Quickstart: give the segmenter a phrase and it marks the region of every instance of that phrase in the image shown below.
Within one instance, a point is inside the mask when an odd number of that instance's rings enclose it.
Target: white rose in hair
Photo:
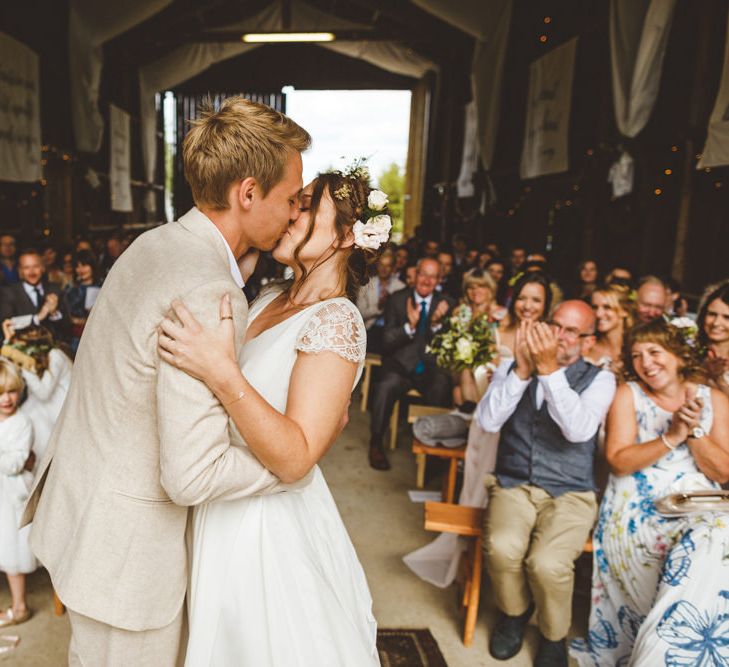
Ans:
[[[353,226],[353,230],[356,246],[362,248],[366,248],[374,250],[378,249],[382,243],[387,241],[388,236],[386,232],[383,239],[383,233],[370,222],[365,225],[360,221],[356,221]]]
[[[387,194],[379,190],[372,190],[368,196],[368,206],[371,210],[376,211],[381,211],[387,206],[388,202],[388,198]]]
[[[390,216],[386,215],[377,215],[369,219],[368,223],[374,226],[381,234],[385,235],[384,241],[387,241],[392,225]]]

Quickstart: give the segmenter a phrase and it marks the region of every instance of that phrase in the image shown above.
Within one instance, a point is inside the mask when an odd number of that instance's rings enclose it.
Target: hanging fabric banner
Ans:
[[[110,171],[109,175],[110,185],[111,210],[122,212],[131,212],[133,208],[131,188],[130,130],[130,115],[113,105],[109,105],[110,125]]]
[[[572,87],[577,39],[576,37],[531,63],[525,136],[521,162],[520,175],[523,180],[540,176],[568,171],[568,138],[572,93]]]
[[[464,137],[462,155],[462,160],[460,172],[457,182],[457,196],[460,198],[473,197],[475,193],[474,182],[474,177],[478,167],[479,151],[478,152],[477,120],[476,105],[474,101],[470,101],[465,107]]]
[[[37,54],[18,41],[0,32],[0,181],[25,182],[41,180],[41,142],[39,88],[39,62]]]
[[[697,169],[729,165],[729,18],[728,18],[722,77],[717,97],[713,111],[709,120],[707,140],[701,158],[697,164]]]

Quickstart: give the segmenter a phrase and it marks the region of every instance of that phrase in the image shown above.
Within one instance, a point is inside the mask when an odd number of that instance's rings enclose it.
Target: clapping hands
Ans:
[[[681,407],[673,413],[673,418],[670,426],[666,434],[668,437],[673,436],[678,443],[684,442],[689,436],[693,429],[700,426],[700,419],[703,406],[703,400],[696,397],[696,387],[692,384],[688,384],[686,391],[686,397],[685,401]]]
[[[543,322],[521,321],[516,334],[515,356],[516,360],[516,373],[523,380],[528,379],[535,371],[541,375],[549,375],[560,368],[557,360],[558,346],[559,341],[557,335],[550,325]]]

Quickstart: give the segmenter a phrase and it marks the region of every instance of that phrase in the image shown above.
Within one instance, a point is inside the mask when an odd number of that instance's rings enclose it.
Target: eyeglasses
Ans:
[[[558,331],[556,332],[563,334],[567,338],[573,339],[590,337],[595,335],[595,332],[585,333],[580,332],[579,330],[573,327],[566,327],[556,322],[552,321],[548,321],[547,324],[551,327]]]

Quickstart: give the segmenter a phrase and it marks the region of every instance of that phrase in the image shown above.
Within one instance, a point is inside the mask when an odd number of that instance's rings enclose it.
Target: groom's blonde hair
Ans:
[[[302,152],[311,145],[310,134],[285,115],[266,105],[250,101],[242,97],[229,97],[216,112],[209,101],[205,106],[200,119],[191,122],[192,127],[183,141],[184,172],[196,205],[217,210],[228,210],[228,190],[234,182],[250,177],[254,177],[262,189],[264,197],[283,178],[286,162],[292,152]]]

